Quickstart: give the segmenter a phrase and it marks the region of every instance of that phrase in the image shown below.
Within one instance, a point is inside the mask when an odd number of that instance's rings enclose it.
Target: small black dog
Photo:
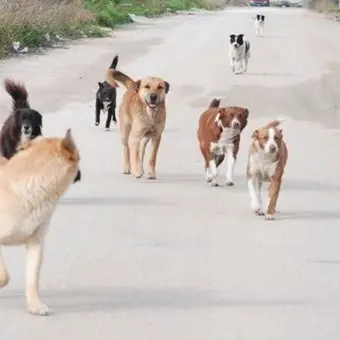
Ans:
[[[0,151],[3,157],[10,159],[18,150],[19,145],[26,140],[31,140],[40,135],[42,135],[41,129],[42,125],[42,116],[38,111],[31,109],[28,100],[28,94],[24,85],[15,82],[7,78],[4,83],[6,92],[13,98],[13,105],[12,112],[3,125],[0,134]]]
[[[95,120],[95,124],[97,127],[100,123],[100,111],[102,110],[103,114],[107,114],[107,117],[105,127],[106,131],[110,131],[109,130],[112,119],[115,124],[117,124],[116,113],[116,87],[118,87],[118,84],[111,84],[106,81],[102,82],[98,82],[99,87],[96,93],[96,103]],[[115,69],[117,65],[118,61],[118,55],[116,55],[113,60],[109,68],[110,69]]]

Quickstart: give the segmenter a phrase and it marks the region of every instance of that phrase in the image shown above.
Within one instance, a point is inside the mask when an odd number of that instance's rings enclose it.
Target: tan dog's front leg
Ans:
[[[4,262],[2,255],[1,248],[0,249],[0,288],[1,288],[5,287],[8,283],[10,279],[9,275]]]
[[[50,314],[51,310],[45,305],[41,301],[39,295],[39,284],[41,267],[43,256],[43,246],[44,248],[43,240],[34,238],[26,244],[27,251],[26,270],[26,295],[28,310],[31,313],[37,315],[46,315]]]
[[[129,142],[130,150],[130,155],[132,162],[132,172],[135,177],[135,178],[139,178],[143,176],[143,171],[141,162],[140,157],[140,144],[141,138],[137,135],[132,135]]]
[[[144,163],[144,159],[146,147],[149,141],[150,141],[150,137],[143,137],[140,143],[140,148],[139,153],[140,151],[140,156],[141,170],[143,174],[144,172],[143,167]]]
[[[276,179],[272,179],[270,184],[269,191],[269,203],[267,211],[266,218],[268,220],[273,220],[276,218],[274,217],[276,210],[276,206],[279,193],[281,185],[281,180]]]
[[[159,135],[152,138],[152,150],[150,159],[149,164],[149,169],[148,173],[147,178],[151,180],[156,179],[156,173],[155,169],[157,160],[157,156],[161,140],[161,135]]]

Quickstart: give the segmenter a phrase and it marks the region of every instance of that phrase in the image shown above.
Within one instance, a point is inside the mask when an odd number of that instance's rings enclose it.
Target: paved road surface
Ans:
[[[24,295],[24,248],[7,248],[4,253],[13,281],[0,293],[0,337],[4,340],[80,339],[155,340],[338,340],[340,336],[340,212],[339,208],[340,78],[340,25],[298,9],[263,9],[267,17],[266,37],[256,39],[252,19],[255,9],[247,8],[151,20],[117,31],[115,38],[78,42],[68,49],[54,50],[48,55],[9,60],[0,65],[1,78],[9,75],[24,81],[29,89],[31,104],[44,113],[44,134],[60,135],[71,126],[82,153],[83,182],[72,187],[58,207],[50,230],[41,284],[42,298],[54,309],[54,315],[47,318],[32,317],[26,313]],[[122,151],[116,126],[110,132],[94,127],[94,92],[115,52],[120,54],[119,68],[135,78],[152,74],[161,76],[170,82],[167,129],[160,149],[157,181],[136,180],[122,175]],[[278,206],[278,220],[272,223],[252,216],[245,181],[246,152],[253,129],[277,117],[285,117],[284,134],[291,153]],[[240,154],[236,167],[235,188],[212,188],[204,182],[203,164],[196,140],[197,117],[206,108],[213,97],[223,97],[223,103],[247,106],[250,111],[250,120],[242,138]],[[253,44],[248,74],[234,77],[227,62],[227,34],[244,32]],[[10,102],[7,95],[1,90],[1,112],[7,113]]]

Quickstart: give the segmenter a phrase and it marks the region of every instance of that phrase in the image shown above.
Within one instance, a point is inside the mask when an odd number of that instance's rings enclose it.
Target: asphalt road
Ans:
[[[41,282],[42,299],[55,313],[47,318],[27,315],[23,291],[25,252],[23,248],[5,248],[4,254],[11,276],[11,284],[0,292],[0,339],[5,340],[80,339],[153,340],[340,340],[340,211],[339,206],[340,80],[340,25],[299,9],[260,9],[268,16],[265,37],[256,39],[252,17],[258,9],[246,8],[150,20],[116,31],[115,37],[77,42],[68,48],[51,51],[46,55],[6,60],[0,66],[1,77],[10,76],[24,81],[29,91],[31,105],[44,113],[44,135],[62,135],[70,126],[81,151],[82,182],[72,187],[56,210],[48,237]],[[94,92],[115,52],[120,56],[118,67],[134,78],[150,75],[160,76],[170,83],[167,126],[159,152],[157,181],[138,180],[122,175],[122,149],[116,126],[109,133],[94,125]],[[277,117],[284,118],[284,134],[289,150],[289,159],[279,200],[277,220],[273,222],[252,216],[245,178],[246,156],[252,130]],[[203,164],[196,137],[198,117],[214,97],[222,97],[222,104],[246,106],[250,110],[249,123],[242,136],[240,152],[235,169],[235,186],[213,188],[205,182]],[[247,75],[232,75],[227,58],[229,33],[243,32],[251,42],[252,55]],[[4,118],[9,111],[10,100],[3,89],[0,94],[0,108]],[[124,92],[119,89],[118,103]]]

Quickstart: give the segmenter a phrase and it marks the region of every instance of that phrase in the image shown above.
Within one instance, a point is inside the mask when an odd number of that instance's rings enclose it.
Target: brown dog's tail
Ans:
[[[129,90],[134,88],[135,86],[135,81],[130,78],[130,77],[119,71],[114,69],[110,69],[107,71],[106,80],[110,85],[114,87],[118,87],[117,84],[118,86],[117,82],[121,83]]]
[[[209,106],[209,108],[218,108],[220,104],[221,100],[219,99],[213,99]]]
[[[283,119],[276,119],[278,120],[274,120],[269,123],[268,124],[263,127],[267,129],[271,128],[274,128],[281,124],[283,121]]]
[[[13,101],[13,109],[16,110],[22,108],[28,108],[30,107],[28,101],[28,94],[26,89],[24,85],[19,83],[14,82],[14,81],[9,79],[5,79],[4,84],[6,92],[12,97]]]

